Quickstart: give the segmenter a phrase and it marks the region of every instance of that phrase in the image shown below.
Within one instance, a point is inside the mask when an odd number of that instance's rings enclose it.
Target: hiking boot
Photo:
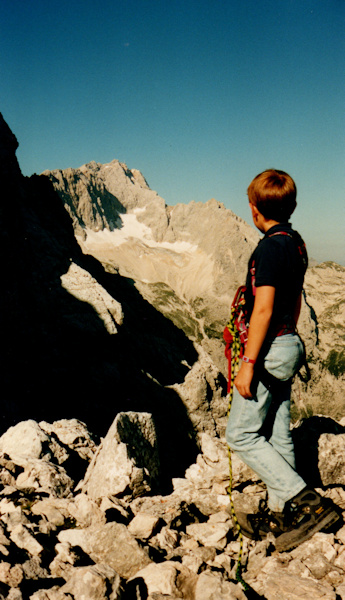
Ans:
[[[236,517],[242,532],[247,537],[256,541],[263,540],[269,533],[273,533],[274,537],[280,536],[285,530],[284,525],[285,517],[284,513],[274,512],[268,509],[265,500],[261,500],[259,504],[259,509],[257,513],[249,514],[242,512],[236,512]]]
[[[313,536],[317,532],[323,529],[328,529],[333,525],[339,521],[339,526],[341,517],[332,501],[319,495],[315,490],[306,487],[298,494],[288,502],[284,511],[286,513],[285,530],[277,538],[275,542],[276,549],[280,552],[292,549]]]

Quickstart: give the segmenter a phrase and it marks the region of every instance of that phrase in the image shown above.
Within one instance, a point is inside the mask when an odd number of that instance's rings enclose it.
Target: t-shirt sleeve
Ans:
[[[257,254],[255,257],[255,277],[256,287],[265,286],[271,286],[276,287],[281,277],[284,267],[284,254],[281,245],[270,238],[267,238],[262,240],[257,249]]]

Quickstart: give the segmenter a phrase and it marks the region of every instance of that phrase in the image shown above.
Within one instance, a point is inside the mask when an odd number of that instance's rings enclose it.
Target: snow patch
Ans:
[[[198,249],[197,245],[193,245],[187,241],[167,242],[158,242],[153,239],[152,230],[146,225],[138,221],[135,214],[124,214],[120,216],[122,223],[122,227],[113,231],[106,229],[97,232],[90,229],[84,229],[87,236],[86,244],[88,242],[95,244],[108,244],[116,247],[128,242],[132,238],[137,239],[150,248],[163,248],[177,253],[194,252]],[[137,213],[145,209],[138,208],[134,210]]]

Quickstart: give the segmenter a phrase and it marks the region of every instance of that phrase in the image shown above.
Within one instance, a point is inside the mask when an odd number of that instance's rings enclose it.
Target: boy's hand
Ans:
[[[245,350],[246,355],[253,360],[257,359],[268,330],[273,312],[275,293],[275,288],[272,286],[257,286],[253,311],[250,320],[248,339]],[[253,395],[250,389],[254,373],[254,365],[251,363],[243,362],[234,383],[240,395],[246,399],[252,399]]]
[[[251,399],[253,396],[250,389],[254,373],[254,366],[249,363],[242,363],[241,367],[234,381],[234,384],[240,395],[246,399]]]

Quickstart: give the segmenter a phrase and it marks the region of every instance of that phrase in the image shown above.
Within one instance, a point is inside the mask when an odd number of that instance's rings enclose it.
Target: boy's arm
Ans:
[[[272,315],[275,295],[275,288],[272,286],[261,286],[256,289],[256,293],[253,311],[250,320],[248,339],[245,351],[245,355],[249,358],[253,360],[257,359],[267,333],[270,323]],[[251,398],[252,394],[250,390],[250,386],[253,378],[254,370],[254,364],[243,362],[234,383],[239,393],[245,398]]]

